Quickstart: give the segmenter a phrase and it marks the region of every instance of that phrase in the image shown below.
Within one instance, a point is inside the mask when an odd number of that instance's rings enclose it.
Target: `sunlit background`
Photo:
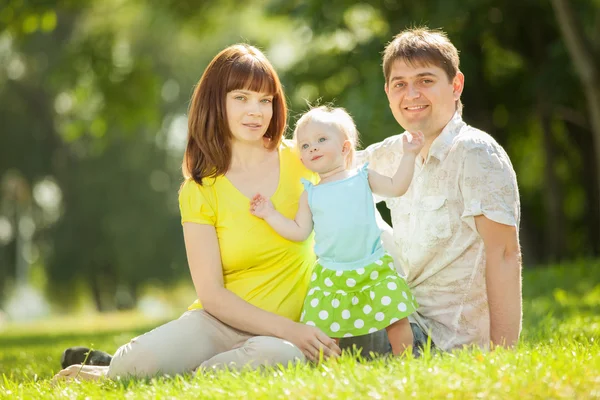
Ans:
[[[412,1],[388,0],[361,2],[346,0],[271,1],[105,0],[39,2],[4,0],[0,6],[0,321],[36,319],[55,314],[135,309],[159,317],[181,311],[195,296],[187,268],[179,218],[177,191],[182,180],[180,166],[186,135],[188,102],[193,88],[210,59],[223,47],[241,41],[256,45],[265,52],[281,76],[290,103],[290,125],[309,103],[332,101],[354,115],[365,146],[402,131],[392,118],[383,90],[380,52],[395,33],[414,24],[444,29],[461,52],[461,69],[466,76],[464,119],[491,134],[507,149],[517,172],[522,200],[521,237],[526,268],[597,256],[600,248],[599,195],[600,109],[600,0],[561,1],[531,0],[432,0]]]

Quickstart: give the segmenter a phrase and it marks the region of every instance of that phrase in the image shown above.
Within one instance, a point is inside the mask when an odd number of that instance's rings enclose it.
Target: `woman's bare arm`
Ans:
[[[183,227],[186,251],[192,279],[199,299],[206,311],[221,321],[235,328],[257,335],[272,336],[281,338],[289,341],[296,345],[310,359],[318,358],[319,349],[322,349],[325,356],[340,354],[339,347],[321,331],[311,326],[297,323],[289,319],[261,309],[245,301],[224,287],[221,259],[216,231],[212,225],[208,225],[185,222]]]

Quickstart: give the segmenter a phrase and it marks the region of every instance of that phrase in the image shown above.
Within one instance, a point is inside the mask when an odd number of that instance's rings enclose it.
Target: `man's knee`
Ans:
[[[360,351],[360,355],[366,359],[370,359],[372,355],[384,355],[391,352],[391,348],[387,333],[384,329],[371,334],[356,337],[344,338],[340,340],[340,346],[343,350]]]

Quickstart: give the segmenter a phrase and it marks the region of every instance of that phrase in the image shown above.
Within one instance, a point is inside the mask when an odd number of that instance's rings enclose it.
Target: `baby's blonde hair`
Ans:
[[[334,125],[346,138],[351,144],[349,153],[346,157],[346,168],[350,168],[353,164],[353,160],[356,149],[359,144],[359,135],[355,124],[349,113],[343,108],[324,105],[312,108],[301,116],[296,124],[293,135],[293,139],[297,144],[297,135],[300,129],[307,125],[310,122],[314,120],[322,123]]]

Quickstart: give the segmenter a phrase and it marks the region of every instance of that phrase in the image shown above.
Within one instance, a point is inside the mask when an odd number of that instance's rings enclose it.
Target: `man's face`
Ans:
[[[464,83],[464,76],[460,71],[451,82],[444,71],[439,67],[432,65],[411,66],[401,59],[397,59],[392,65],[388,81],[385,85],[385,89],[393,115],[399,124],[409,132],[422,131],[426,138],[434,138],[438,136],[452,117],[456,109],[456,102],[460,97]]]

